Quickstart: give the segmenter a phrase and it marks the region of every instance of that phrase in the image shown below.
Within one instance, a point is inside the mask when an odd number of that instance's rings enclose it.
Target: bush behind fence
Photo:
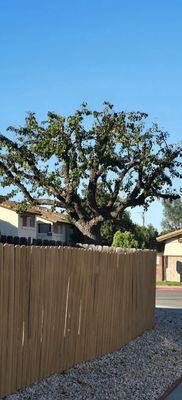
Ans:
[[[17,245],[40,246],[65,246],[68,244],[65,242],[57,241],[53,240],[41,239],[32,239],[31,237],[25,238],[27,237],[12,236],[8,235],[1,235],[0,238],[0,243],[6,244],[5,243]],[[77,246],[73,243],[70,244],[74,247]]]

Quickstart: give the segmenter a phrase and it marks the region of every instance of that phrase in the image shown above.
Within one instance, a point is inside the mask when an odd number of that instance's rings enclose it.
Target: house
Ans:
[[[163,264],[163,272],[164,280],[169,281],[175,281],[182,282],[182,229],[181,229],[166,234],[158,237],[157,240],[159,242],[164,242],[165,246],[164,245]]]
[[[51,240],[60,241],[65,244],[69,244],[71,240],[72,230],[72,224],[68,222],[64,214],[53,212],[47,209],[42,207],[28,206],[26,211],[21,211],[20,207],[21,203],[10,201],[4,201],[3,195],[0,198],[0,234],[8,236],[16,236],[34,239]]]

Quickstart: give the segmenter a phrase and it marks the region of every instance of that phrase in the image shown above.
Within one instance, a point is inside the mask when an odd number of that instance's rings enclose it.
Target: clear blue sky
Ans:
[[[149,113],[152,120],[158,122],[161,127],[169,131],[171,136],[170,142],[178,142],[182,136],[182,0],[154,0],[150,2],[145,1],[97,0],[88,1],[82,0],[71,1],[49,0],[32,0],[28,2],[24,0],[1,0],[0,5],[0,128],[2,133],[9,124],[22,124],[26,111],[35,111],[41,118],[45,118],[45,113],[49,110],[64,114],[72,113],[85,99],[92,106],[99,107],[104,100],[108,100],[116,105],[117,109],[132,110],[142,110]],[[146,223],[152,222],[159,229],[162,215],[162,208],[159,202],[154,202],[146,216]],[[141,222],[140,209],[136,209],[132,215],[136,221]]]

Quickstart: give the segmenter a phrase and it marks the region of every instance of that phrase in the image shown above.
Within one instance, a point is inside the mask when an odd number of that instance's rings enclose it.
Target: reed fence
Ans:
[[[147,329],[151,329],[154,325],[155,281],[156,254],[152,251],[120,252],[107,252],[81,249],[57,247],[16,246],[9,244],[0,244],[0,397],[14,392],[18,389],[42,378],[67,369],[80,361],[92,359],[99,355],[116,350]]]

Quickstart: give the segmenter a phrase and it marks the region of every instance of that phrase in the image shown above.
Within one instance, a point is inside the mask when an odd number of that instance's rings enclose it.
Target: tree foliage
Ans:
[[[177,199],[172,202],[168,201],[167,200],[163,201],[163,213],[162,228],[164,232],[169,232],[175,230],[182,229],[182,201],[181,199]]]
[[[112,245],[114,234],[119,230],[123,232],[127,230],[132,230],[134,225],[127,211],[126,211],[121,214],[121,216],[117,218],[119,219],[108,220],[103,222],[100,227],[100,232],[101,236],[103,239],[103,243],[104,243],[110,246],[111,245]]]
[[[140,226],[136,224],[135,224],[132,232],[133,232],[135,237],[138,242],[138,247],[142,249],[155,249],[157,248],[157,244],[156,237],[158,236],[158,232],[150,223],[147,227],[143,226]]]
[[[157,249],[157,245],[156,238],[158,236],[158,232],[157,231],[151,224],[146,227],[140,226],[136,224],[133,224],[130,231],[126,231],[122,232],[121,231],[117,231],[114,236],[112,245],[118,247],[134,248],[147,249]]]
[[[147,119],[147,114],[142,112],[116,112],[111,104],[105,101],[103,111],[90,110],[85,102],[74,114],[67,117],[61,116],[52,112],[48,112],[46,121],[39,123],[34,113],[28,113],[23,127],[9,127],[6,135],[0,134],[0,168],[1,176],[0,180],[3,187],[13,187],[13,191],[9,193],[9,197],[14,196],[18,190],[22,192],[25,201],[33,205],[49,205],[66,209],[72,220],[81,232],[95,242],[101,242],[100,227],[103,222],[117,220],[129,207],[142,206],[147,207],[155,198],[174,199],[179,197],[172,186],[173,177],[180,177],[179,168],[180,146],[167,145],[167,133],[162,131],[155,123],[150,128]],[[104,191],[104,202],[100,193]]]
[[[112,245],[115,247],[128,248],[138,248],[138,243],[134,236],[134,234],[128,231],[125,232],[117,231],[114,236]]]

